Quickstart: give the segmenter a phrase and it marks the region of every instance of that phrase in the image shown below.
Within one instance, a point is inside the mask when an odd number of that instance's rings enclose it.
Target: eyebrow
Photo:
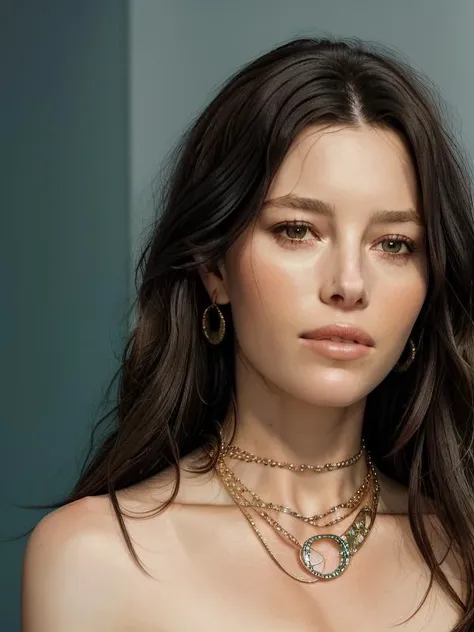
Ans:
[[[283,208],[289,208],[313,212],[331,218],[335,218],[335,209],[334,205],[328,203],[314,198],[301,197],[289,194],[273,199],[268,199],[264,202],[263,207],[272,206]],[[415,210],[411,209],[401,210],[391,210],[382,209],[374,211],[370,218],[370,224],[385,223],[413,222],[423,227],[423,221]]]

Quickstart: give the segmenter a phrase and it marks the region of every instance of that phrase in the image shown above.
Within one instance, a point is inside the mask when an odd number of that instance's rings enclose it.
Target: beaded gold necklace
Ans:
[[[216,465],[216,469],[226,489],[235,503],[246,518],[273,561],[288,575],[298,581],[305,583],[313,583],[320,580],[328,580],[337,578],[347,569],[353,555],[359,550],[366,540],[374,524],[379,500],[379,486],[376,471],[367,452],[368,473],[362,485],[350,500],[334,507],[319,516],[305,516],[288,508],[272,503],[264,503],[256,493],[248,489],[226,464],[225,459],[229,446],[223,445]],[[314,535],[301,543],[286,529],[269,515],[265,509],[277,509],[314,526],[327,527],[340,521],[352,513],[368,492],[370,487],[369,503],[359,511],[349,527],[340,535],[329,533]],[[284,568],[270,548],[249,510],[249,509],[265,520],[276,532],[299,550],[299,557],[305,569],[315,577],[311,579],[299,577]],[[332,572],[324,573],[316,568],[325,559],[318,553],[319,563],[314,563],[312,545],[316,542],[325,540],[334,541],[339,547],[339,564]],[[326,516],[341,508],[342,505],[352,510],[341,518],[323,525],[314,524],[316,520]],[[347,461],[335,464],[335,469],[346,466]],[[359,491],[367,481],[367,488],[364,493]],[[252,497],[253,502],[245,498],[246,493]],[[327,467],[318,471],[328,471]]]

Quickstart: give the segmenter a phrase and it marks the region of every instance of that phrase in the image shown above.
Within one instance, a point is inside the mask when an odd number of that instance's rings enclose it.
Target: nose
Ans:
[[[345,309],[364,308],[368,303],[367,286],[366,281],[364,277],[363,262],[360,251],[351,250],[351,252],[344,251],[340,249],[332,253],[326,262],[323,279],[320,291],[320,298],[325,304],[336,306],[341,309]]]

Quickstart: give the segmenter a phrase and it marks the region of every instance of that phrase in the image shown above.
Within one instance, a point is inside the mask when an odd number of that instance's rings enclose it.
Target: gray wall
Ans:
[[[16,535],[34,525],[43,512],[20,510],[13,505],[51,503],[67,491],[76,477],[103,389],[116,367],[115,354],[120,352],[127,325],[126,315],[130,265],[129,257],[128,90],[128,8],[125,0],[102,1],[90,0],[3,0],[0,4],[0,57],[3,65],[0,102],[2,282],[2,358],[0,444],[0,540]],[[20,571],[24,540],[0,545],[0,631],[7,632],[19,630]]]
[[[404,55],[435,82],[446,100],[454,107],[453,127],[461,133],[471,154],[474,150],[474,41],[472,31],[474,23],[474,2],[470,0],[288,0],[240,0],[236,3],[219,0],[171,0],[164,2],[149,0],[131,1],[131,178],[133,201],[131,232],[133,250],[136,254],[152,215],[151,181],[177,137],[195,114],[206,104],[222,82],[239,67],[268,49],[295,37],[328,34],[358,37],[387,45]]]

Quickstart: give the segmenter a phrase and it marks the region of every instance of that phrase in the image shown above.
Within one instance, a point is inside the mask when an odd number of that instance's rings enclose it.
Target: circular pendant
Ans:
[[[332,579],[340,576],[345,571],[349,564],[350,558],[350,551],[349,546],[345,539],[339,536],[331,534],[324,534],[320,535],[315,535],[307,539],[303,545],[300,554],[302,562],[309,572],[321,579]],[[336,569],[329,573],[322,573],[316,570],[315,566],[311,561],[311,550],[312,544],[317,540],[334,540],[339,545],[340,549],[339,554],[340,562]]]

